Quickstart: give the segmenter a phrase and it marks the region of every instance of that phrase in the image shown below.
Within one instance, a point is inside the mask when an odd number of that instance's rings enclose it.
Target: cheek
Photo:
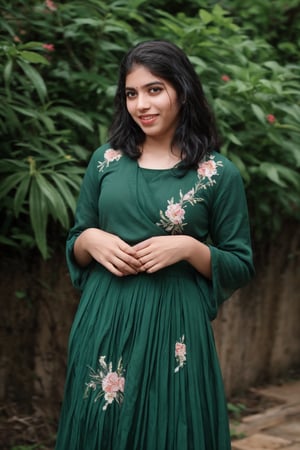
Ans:
[[[133,102],[127,101],[126,102],[126,106],[128,113],[132,116],[134,111],[134,107]]]

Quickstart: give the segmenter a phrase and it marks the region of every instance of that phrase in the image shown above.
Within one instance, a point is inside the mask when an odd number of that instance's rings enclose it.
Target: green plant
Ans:
[[[82,162],[86,163],[90,150],[95,148],[100,140],[104,140],[110,116],[113,91],[111,84],[111,72],[118,64],[124,45],[123,38],[130,30],[130,26],[117,17],[128,11],[125,6],[127,2],[118,2],[108,5],[103,2],[91,0],[87,2],[68,2],[58,7],[54,2],[18,1],[4,7],[1,22],[3,29],[0,53],[3,58],[2,68],[4,84],[0,86],[0,129],[3,140],[0,191],[2,225],[0,240],[2,244],[24,248],[37,247],[45,259],[49,256],[51,247],[49,241],[51,225],[57,221],[61,229],[67,230],[70,225],[83,173]],[[112,43],[111,35],[119,36],[120,44]],[[141,20],[131,11],[129,15],[133,21]]]
[[[171,3],[155,0],[151,5],[145,0],[116,1],[86,0],[64,1],[14,0],[1,7],[0,28],[0,70],[3,75],[0,85],[1,180],[0,185],[0,243],[29,250],[37,247],[45,259],[51,254],[52,239],[60,239],[70,225],[83,172],[91,152],[107,139],[107,131],[112,115],[117,70],[121,58],[127,49],[139,41],[151,38],[164,38],[175,42],[187,52],[203,83],[206,93],[215,112],[223,140],[221,151],[231,159],[240,169],[246,185],[255,240],[262,241],[278,231],[285,220],[300,220],[298,201],[300,191],[299,168],[300,91],[299,66],[293,55],[298,48],[298,40],[292,42],[284,62],[282,48],[289,44],[270,29],[262,12],[271,8],[260,0],[251,3],[251,7],[239,9],[240,14],[236,17],[234,5],[240,5],[240,0],[205,2],[201,0],[184,2],[177,0]],[[293,3],[285,10],[283,0],[276,0],[275,10],[284,12],[279,20],[281,29],[287,26],[290,8],[298,10]],[[297,36],[298,24],[292,20],[291,36]],[[260,26],[264,31],[261,38],[255,38]]]
[[[210,10],[200,9],[198,17],[186,17],[182,12],[176,16],[158,10],[156,32],[178,43],[186,50],[202,80],[206,92],[214,108],[223,142],[221,149],[222,153],[229,157],[240,169],[246,185],[255,240],[259,241],[274,236],[287,218],[300,219],[298,200],[300,192],[300,150],[300,66],[295,64],[283,65],[276,61],[276,50],[263,39],[250,39],[229,14],[217,4]]]
[[[230,424],[230,435],[232,439],[240,439],[244,437],[244,433],[239,432],[236,428],[241,420],[242,416],[246,409],[245,405],[241,403],[234,403],[228,402],[227,405],[227,409],[230,417],[234,418],[233,419]]]

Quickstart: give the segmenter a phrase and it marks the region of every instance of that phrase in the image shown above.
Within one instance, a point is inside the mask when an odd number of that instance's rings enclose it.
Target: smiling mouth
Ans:
[[[158,115],[143,115],[138,117],[143,124],[150,123],[154,122]]]

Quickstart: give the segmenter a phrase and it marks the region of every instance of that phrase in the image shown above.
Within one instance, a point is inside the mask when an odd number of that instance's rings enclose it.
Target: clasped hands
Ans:
[[[83,252],[87,252],[91,257],[117,276],[123,276],[137,274],[141,272],[153,273],[163,268],[173,264],[185,258],[187,242],[191,238],[187,236],[158,236],[152,237],[133,246],[131,246],[117,236],[98,229],[88,229],[83,233],[79,239],[80,243],[75,248],[75,257],[80,263]]]

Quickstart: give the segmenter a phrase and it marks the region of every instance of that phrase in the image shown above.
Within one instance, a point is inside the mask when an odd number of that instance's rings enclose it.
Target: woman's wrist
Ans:
[[[192,266],[206,277],[211,279],[211,253],[209,247],[205,244],[199,241],[194,238],[186,236],[190,239],[186,239],[184,252],[185,254],[184,259],[192,265]]]
[[[85,266],[89,264],[92,260],[93,259],[90,252],[91,238],[91,237],[93,233],[96,229],[92,228],[88,228],[81,233],[76,240],[74,244],[74,255],[76,260],[79,265]]]

